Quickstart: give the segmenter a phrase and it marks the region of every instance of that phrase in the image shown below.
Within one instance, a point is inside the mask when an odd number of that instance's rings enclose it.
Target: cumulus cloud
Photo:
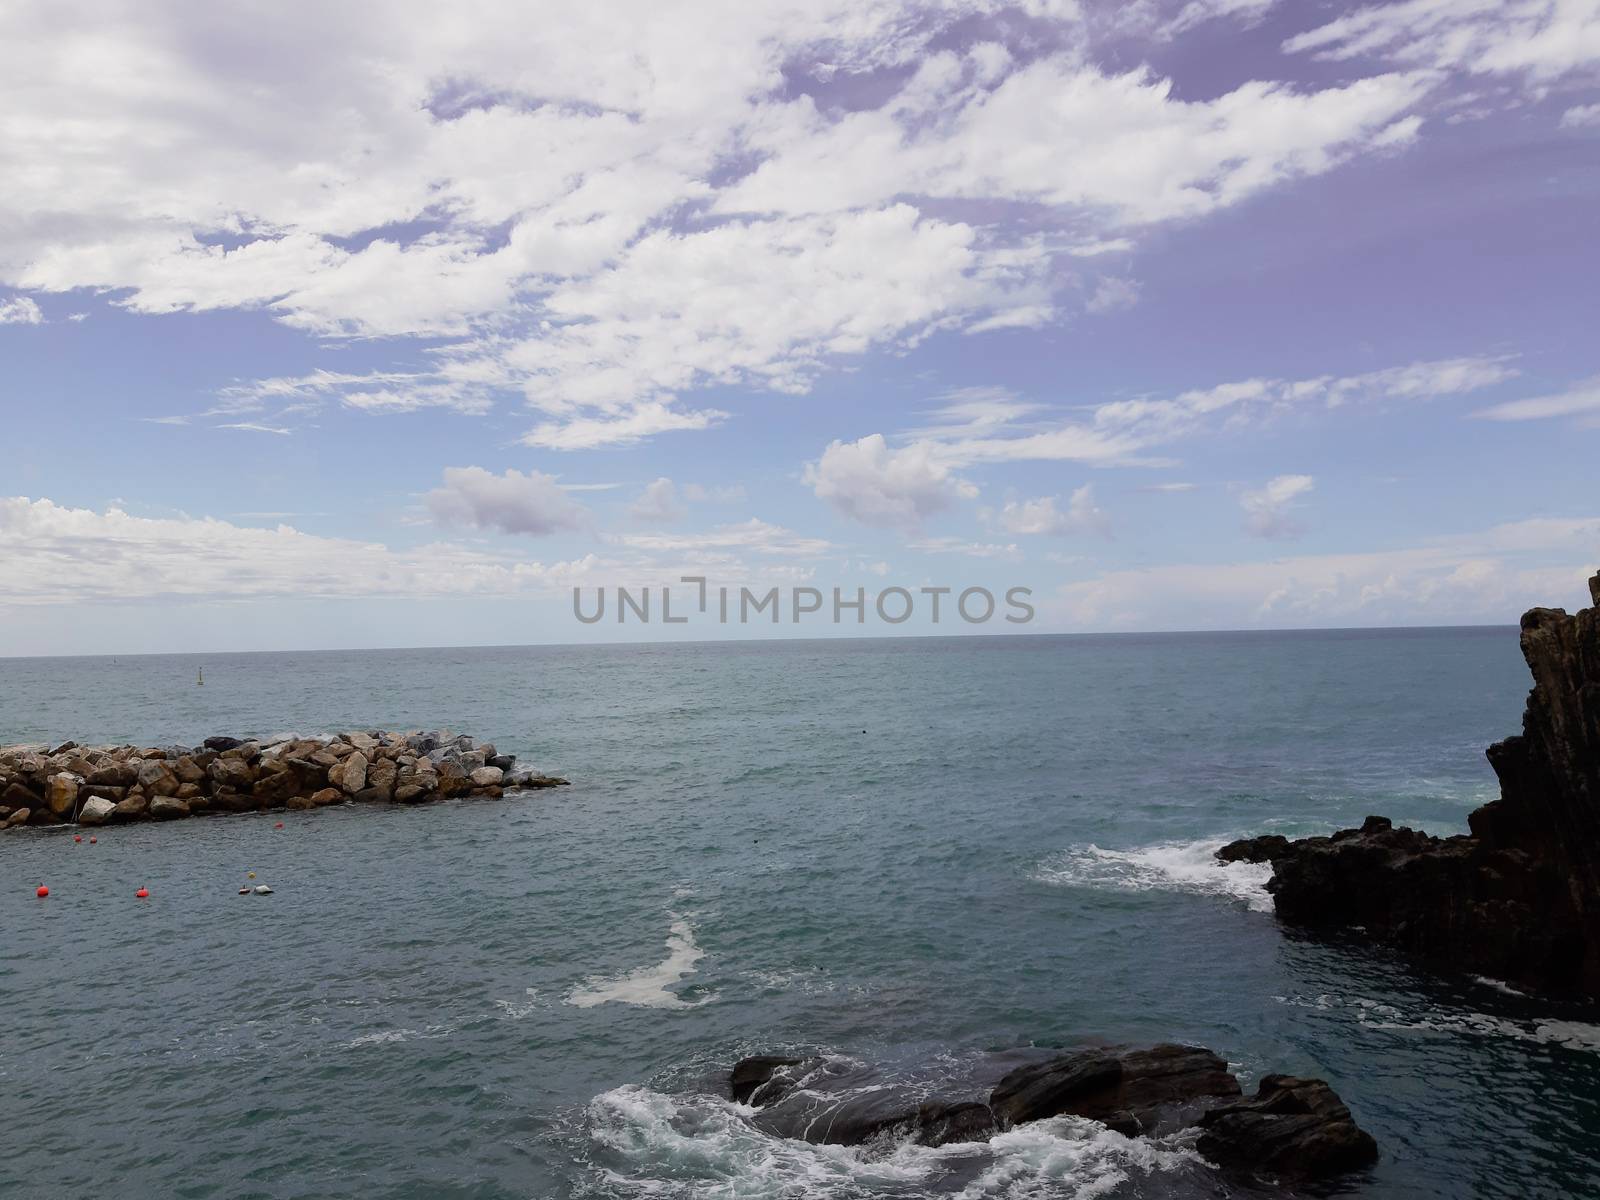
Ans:
[[[937,331],[1040,327],[1072,308],[1065,259],[1129,248],[1150,223],[1192,219],[1403,140],[1426,78],[1398,71],[1311,89],[1258,80],[1203,100],[1186,100],[1151,70],[1106,71],[1086,52],[1100,17],[1073,4],[1025,0],[1026,20],[993,20],[1008,1],[717,0],[668,15],[643,0],[592,10],[564,3],[469,0],[445,8],[358,0],[306,10],[265,36],[257,25],[206,18],[179,0],[151,0],[78,21],[61,5],[0,8],[0,73],[7,81],[6,138],[0,140],[8,219],[0,232],[0,283],[43,294],[93,288],[144,314],[251,308],[316,338],[428,339],[424,365],[358,377],[319,372],[293,394],[377,414],[438,407],[478,413],[509,398],[532,409],[528,445],[575,451],[715,425],[726,414],[682,401],[685,392],[730,385],[796,394],[852,355],[908,348]],[[1253,20],[1268,0],[1194,0],[1133,6],[1119,33],[1165,37],[1217,16]],[[829,101],[831,80],[900,79],[870,107]],[[1091,293],[1101,310],[1130,299],[1126,286]],[[1023,220],[988,220],[995,205],[1013,206]]]
[[[926,518],[949,507],[955,500],[975,498],[978,489],[952,474],[949,464],[938,459],[929,445],[917,444],[901,449],[891,449],[881,434],[872,434],[853,442],[832,441],[818,460],[806,466],[803,479],[819,497],[843,515],[866,524],[916,533]]]
[[[593,556],[547,564],[480,552],[443,542],[400,551],[373,542],[316,536],[282,523],[268,530],[210,518],[146,518],[113,507],[104,512],[62,506],[46,499],[0,498],[0,550],[7,567],[0,575],[0,605],[36,605],[152,598],[344,598],[500,595],[564,588],[585,581],[601,563]]]
[[[14,324],[35,325],[43,323],[43,314],[36,302],[27,296],[17,296],[7,299],[0,300],[0,325]]]
[[[498,476],[478,466],[446,468],[441,486],[428,492],[424,498],[431,513],[439,523],[510,533],[538,536],[583,528],[589,515],[552,476],[533,471],[524,474],[512,468]]]
[[[682,519],[687,513],[687,507],[676,486],[670,478],[661,477],[647,485],[629,507],[629,515],[635,520],[653,523],[670,523]]]
[[[1560,128],[1580,128],[1600,125],[1600,103],[1574,106],[1565,110],[1559,122]]]
[[[1036,499],[1007,502],[994,518],[998,527],[1012,534],[1066,536],[1085,535],[1108,536],[1110,528],[1109,516],[1095,502],[1092,485],[1086,484],[1073,491],[1065,509],[1058,508],[1058,497],[1050,496]]]
[[[1314,488],[1314,477],[1301,474],[1287,474],[1274,477],[1261,487],[1243,492],[1240,497],[1240,503],[1246,515],[1246,529],[1255,536],[1266,538],[1295,537],[1302,529],[1291,513],[1296,501]]]

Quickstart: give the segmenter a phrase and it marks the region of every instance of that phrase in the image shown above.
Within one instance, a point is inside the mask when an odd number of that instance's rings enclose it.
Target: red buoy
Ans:
[[[90,839],[90,844],[96,844],[97,838],[92,835]]]
[[[74,839],[75,843],[81,843],[82,839],[81,835],[74,835]]]
[[[284,823],[280,821],[276,823],[275,828],[278,829],[284,829]]]
[[[143,899],[148,898],[149,894],[148,889],[142,887],[135,892],[136,898]]]
[[[44,898],[48,896],[49,890],[47,886],[41,885],[37,888],[36,893],[37,897]]]

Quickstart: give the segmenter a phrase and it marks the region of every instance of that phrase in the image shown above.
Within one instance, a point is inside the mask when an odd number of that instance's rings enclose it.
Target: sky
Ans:
[[[848,635],[1077,632],[1506,623],[1535,603],[1578,608],[1600,559],[1600,0],[1410,0],[1374,5],[1268,0],[946,0],[752,0],[293,4],[20,0],[0,11],[0,655]],[[988,622],[950,611],[969,588],[1000,601]],[[650,622],[618,607],[616,589],[655,596]],[[774,589],[780,604],[739,621],[739,597]],[[662,588],[689,620],[661,621]]]

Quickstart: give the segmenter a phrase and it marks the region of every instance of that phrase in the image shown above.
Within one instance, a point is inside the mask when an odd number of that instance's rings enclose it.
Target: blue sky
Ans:
[[[1600,338],[1595,337],[1600,179],[1600,0],[1411,0],[1374,6],[1234,0],[905,4],[817,2],[629,6],[352,4],[257,13],[231,4],[12,4],[0,17],[0,361],[7,448],[0,486],[0,654],[527,642],[635,638],[1013,631],[930,620],[925,597],[906,624],[580,625],[571,589],[659,588],[689,573],[735,589],[1031,588],[1035,632],[1506,622],[1535,602],[1576,607],[1600,558]]]

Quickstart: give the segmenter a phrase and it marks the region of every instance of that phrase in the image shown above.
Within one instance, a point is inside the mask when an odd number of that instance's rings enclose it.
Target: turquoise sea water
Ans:
[[[1361,1197],[1517,1197],[1600,1192],[1600,1031],[1555,1007],[1470,980],[1439,980],[1378,954],[1286,936],[1267,910],[1258,868],[1214,866],[1209,850],[1240,833],[1326,831],[1374,812],[1447,833],[1495,791],[1482,748],[1518,728],[1527,679],[1512,629],[1040,638],[1036,637],[0,660],[0,740],[197,741],[206,735],[446,726],[487,738],[574,785],[504,801],[206,819],[105,830],[94,847],[49,830],[0,835],[0,1094],[6,1098],[0,1194],[20,1197],[1021,1197],[1233,1195],[1178,1142],[1150,1147],[1068,1121],[1010,1134],[993,1146],[868,1153],[771,1141],[710,1094],[705,1077],[747,1051],[816,1048],[886,1065],[957,1062],[982,1050],[1043,1042],[1188,1040],[1216,1048],[1248,1078],[1279,1070],[1327,1077],[1382,1146],[1382,1163],[1341,1190]],[[277,889],[269,898],[234,894],[248,870]]]

